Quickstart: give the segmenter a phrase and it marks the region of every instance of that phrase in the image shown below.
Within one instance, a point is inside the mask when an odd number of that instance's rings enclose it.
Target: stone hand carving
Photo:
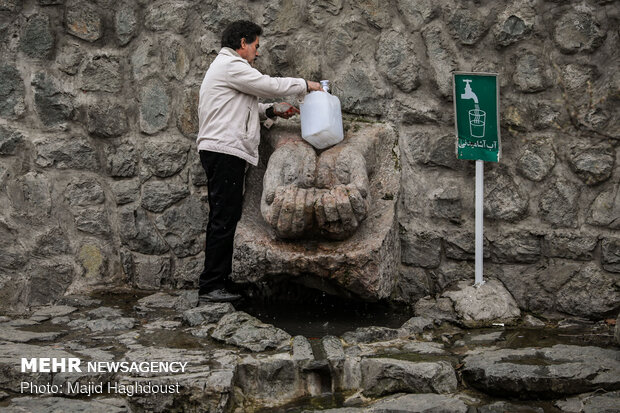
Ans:
[[[366,217],[369,203],[369,181],[365,158],[355,146],[344,143],[328,149],[317,156],[315,149],[305,142],[300,140],[286,141],[277,148],[269,160],[263,183],[263,193],[261,203],[261,211],[264,218],[275,230],[279,237],[291,239],[319,234],[330,239],[345,239],[352,235]]]

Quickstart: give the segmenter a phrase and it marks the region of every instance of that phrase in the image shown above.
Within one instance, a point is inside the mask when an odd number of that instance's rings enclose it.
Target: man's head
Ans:
[[[255,59],[258,55],[259,41],[259,37],[262,33],[262,28],[254,23],[249,21],[240,20],[232,23],[227,26],[222,35],[221,46],[234,49],[241,57],[245,59],[251,64],[253,64]]]

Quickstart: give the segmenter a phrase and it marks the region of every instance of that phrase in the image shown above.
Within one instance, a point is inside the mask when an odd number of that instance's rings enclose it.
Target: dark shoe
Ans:
[[[224,289],[218,289],[199,296],[199,303],[222,302],[231,302],[236,301],[242,298],[242,296],[238,294],[232,293]]]

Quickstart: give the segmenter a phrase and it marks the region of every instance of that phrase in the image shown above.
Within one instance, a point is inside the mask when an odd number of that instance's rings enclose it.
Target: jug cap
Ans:
[[[320,83],[322,87],[325,92],[329,92],[329,80],[321,80]]]

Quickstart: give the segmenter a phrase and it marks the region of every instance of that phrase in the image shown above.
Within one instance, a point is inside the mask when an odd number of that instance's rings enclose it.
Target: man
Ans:
[[[260,138],[260,118],[280,116],[287,119],[299,110],[287,104],[268,105],[257,102],[259,97],[266,98],[304,94],[309,92],[322,90],[320,83],[297,78],[275,78],[262,74],[252,66],[259,53],[259,37],[262,33],[260,26],[248,21],[237,21],[230,24],[223,32],[220,52],[207,71],[201,86],[199,100],[199,130],[197,141],[200,158],[208,180],[209,221],[207,226],[204,270],[200,276],[199,291],[201,301],[214,302],[236,301],[241,296],[231,292],[228,277],[232,270],[233,241],[237,223],[241,216],[244,178],[247,163],[257,166],[258,160],[258,149]]]

